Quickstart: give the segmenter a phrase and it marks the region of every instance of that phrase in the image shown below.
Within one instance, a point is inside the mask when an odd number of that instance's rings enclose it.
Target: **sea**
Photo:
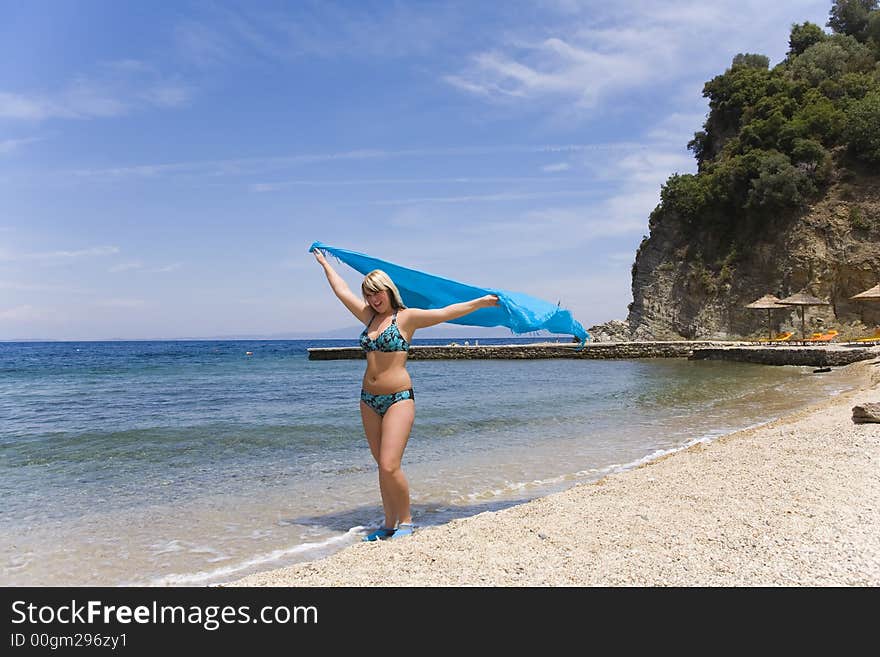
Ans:
[[[383,521],[377,472],[363,433],[358,405],[364,360],[309,361],[309,347],[356,346],[355,340],[267,341],[0,342],[0,585],[74,586],[89,585],[205,586],[231,581],[251,573],[324,557],[356,542]],[[812,368],[679,359],[611,360],[605,359],[409,361],[416,397],[416,419],[402,465],[410,483],[415,524],[425,527],[504,508],[637,466],[662,455],[768,421],[852,388],[845,371],[815,373]],[[534,338],[478,338],[481,344],[534,343]],[[415,340],[415,344],[450,344],[446,338]]]

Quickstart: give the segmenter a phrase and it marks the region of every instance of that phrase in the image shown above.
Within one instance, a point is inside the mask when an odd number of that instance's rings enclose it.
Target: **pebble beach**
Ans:
[[[512,507],[417,530],[416,535],[398,540],[356,544],[323,559],[254,574],[221,586],[516,586],[880,586],[880,424],[853,424],[853,405],[880,401],[880,358],[846,366],[857,387],[766,424],[696,445],[629,470]]]

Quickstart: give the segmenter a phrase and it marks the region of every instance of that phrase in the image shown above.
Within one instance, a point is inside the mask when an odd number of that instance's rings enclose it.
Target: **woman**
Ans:
[[[430,310],[406,308],[394,283],[385,272],[376,269],[365,276],[362,285],[363,299],[358,298],[318,250],[314,250],[315,258],[323,268],[333,292],[348,309],[366,326],[360,337],[360,344],[366,353],[367,367],[363,380],[360,407],[363,426],[372,455],[378,465],[380,490],[385,516],[384,525],[364,538],[366,542],[413,534],[408,482],[401,469],[401,461],[415,418],[414,394],[410,377],[406,369],[407,353],[415,330],[458,318],[481,308],[498,304],[498,296],[489,295],[470,301]]]

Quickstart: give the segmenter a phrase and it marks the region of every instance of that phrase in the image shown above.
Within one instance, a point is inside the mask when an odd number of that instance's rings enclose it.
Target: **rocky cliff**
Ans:
[[[858,334],[880,324],[880,302],[850,302],[849,297],[880,283],[880,175],[858,174],[847,168],[835,169],[834,181],[822,198],[800,211],[773,223],[737,256],[735,263],[712,268],[699,256],[704,246],[713,236],[703,234],[695,240],[681,231],[681,223],[675,219],[657,222],[637,253],[632,279],[633,299],[627,322],[635,339],[723,339],[766,334],[767,312],[748,309],[745,305],[769,293],[781,298],[802,290],[830,302],[830,306],[806,308],[807,330],[836,327],[845,335]],[[800,329],[800,321],[796,311],[775,310],[771,312],[775,330]]]
[[[649,233],[640,246],[632,270],[633,300],[626,323],[634,339],[727,339],[767,334],[767,312],[744,307],[767,293],[782,298],[802,290],[831,303],[806,309],[807,331],[836,327],[845,338],[880,326],[880,303],[852,302],[849,297],[880,283],[880,10],[873,3],[859,20],[837,25],[837,33],[827,34],[814,24],[792,25],[789,55],[773,69],[764,55],[738,54],[730,68],[704,86],[710,110],[704,125],[689,145],[698,162],[697,174],[673,174],[661,190],[661,204],[650,214]],[[800,321],[794,310],[773,310],[773,329],[800,329]],[[840,2],[832,7],[832,20]]]

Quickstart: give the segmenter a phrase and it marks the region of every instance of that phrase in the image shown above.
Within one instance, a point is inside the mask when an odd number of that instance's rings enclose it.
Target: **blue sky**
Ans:
[[[564,304],[585,326],[625,317],[631,297],[630,268],[663,182],[673,173],[696,170],[686,144],[706,117],[702,86],[741,52],[763,53],[775,64],[784,57],[791,23],[809,20],[825,26],[830,0],[641,1],[622,3],[568,0],[521,2],[280,2],[0,1],[0,339],[132,339],[318,333],[357,323],[332,294],[307,248],[315,239],[477,285],[520,291]],[[361,277],[340,263],[338,269],[356,290]]]

